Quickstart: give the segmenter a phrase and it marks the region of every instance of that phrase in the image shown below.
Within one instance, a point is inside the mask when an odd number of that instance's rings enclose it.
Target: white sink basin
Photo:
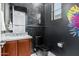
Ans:
[[[16,40],[29,39],[33,37],[27,34],[29,33],[25,32],[27,33],[5,33],[1,35],[1,36],[2,39],[0,40],[5,41],[9,41]]]

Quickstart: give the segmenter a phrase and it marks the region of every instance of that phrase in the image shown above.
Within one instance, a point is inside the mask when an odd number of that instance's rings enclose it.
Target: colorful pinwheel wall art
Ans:
[[[69,22],[68,27],[71,29],[69,31],[71,32],[69,33],[73,35],[73,37],[79,37],[79,7],[76,5],[75,5],[69,9],[66,15],[67,15],[67,17]]]

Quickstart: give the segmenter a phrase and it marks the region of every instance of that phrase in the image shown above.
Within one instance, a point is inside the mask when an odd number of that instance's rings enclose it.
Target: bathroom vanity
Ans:
[[[21,34],[17,34],[7,33],[2,35],[2,36],[6,35],[5,36],[4,38],[3,36],[3,41],[7,41],[6,42],[2,48],[1,51],[1,55],[4,56],[30,56],[32,53],[32,40],[31,42],[32,38],[30,35]],[[10,37],[10,35],[11,35],[11,36]],[[15,35],[15,36],[14,37],[14,35]]]
[[[32,46],[31,41],[32,37],[26,33],[26,29],[25,31],[26,26],[24,25],[26,25],[27,15],[26,10],[27,12],[27,8],[22,7],[18,6],[16,6],[8,4],[4,4],[5,7],[4,8],[5,13],[4,11],[5,18],[4,16],[5,20],[4,18],[5,22],[6,23],[3,23],[7,25],[5,26],[7,30],[6,31],[10,32],[9,33],[5,33],[1,34],[2,38],[1,37],[1,42],[5,42],[2,46],[4,47],[1,47],[1,55],[4,56],[30,56],[31,55],[32,47],[31,49]],[[12,32],[7,31],[10,30],[12,31]]]

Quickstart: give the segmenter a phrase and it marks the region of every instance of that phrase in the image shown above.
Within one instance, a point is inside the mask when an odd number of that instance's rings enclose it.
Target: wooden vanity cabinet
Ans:
[[[8,40],[2,49],[2,56],[30,56],[32,51],[32,48],[31,39],[23,39],[21,40],[9,41]]]

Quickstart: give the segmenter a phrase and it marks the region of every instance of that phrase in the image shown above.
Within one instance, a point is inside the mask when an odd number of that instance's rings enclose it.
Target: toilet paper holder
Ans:
[[[57,45],[59,48],[63,48],[64,42],[58,42]]]

